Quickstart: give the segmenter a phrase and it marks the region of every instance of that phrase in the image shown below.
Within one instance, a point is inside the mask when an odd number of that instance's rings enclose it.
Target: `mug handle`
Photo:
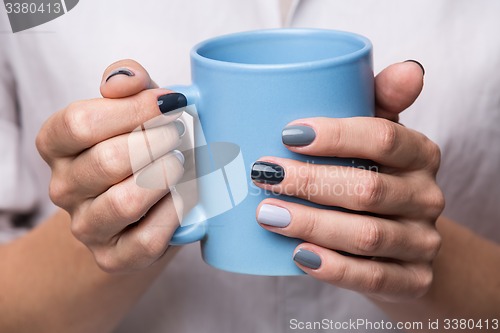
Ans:
[[[206,233],[206,226],[204,222],[203,222],[183,227],[182,226],[178,227],[172,236],[171,240],[170,240],[169,244],[174,246],[183,245],[199,241],[205,237]]]
[[[174,233],[171,238],[169,244],[174,246],[183,245],[196,242],[201,240],[205,237],[206,233],[206,224],[207,223],[203,222],[198,223],[186,226],[179,226]],[[198,91],[195,86],[182,86],[170,86],[166,88],[179,93],[183,94],[186,98],[189,105],[195,103],[199,96]]]

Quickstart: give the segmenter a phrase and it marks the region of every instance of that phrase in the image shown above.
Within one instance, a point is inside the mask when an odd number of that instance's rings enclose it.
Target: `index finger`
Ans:
[[[48,162],[55,157],[66,157],[76,155],[82,151],[104,140],[132,131],[154,117],[158,117],[155,121],[156,126],[167,124],[180,116],[182,109],[186,106],[187,101],[184,95],[165,89],[149,89],[130,97],[119,99],[96,99],[74,103],[50,117],[43,126],[37,138],[37,146],[43,158]],[[180,112],[171,112],[176,110]]]
[[[425,135],[385,119],[365,117],[355,117],[351,118],[311,118],[294,121],[284,129],[282,135],[284,144],[290,143],[286,148],[298,153],[317,156],[325,156],[368,159],[385,166],[401,169],[415,170],[425,168],[435,171],[439,163],[440,155],[439,148],[430,140]],[[303,136],[307,133],[308,145],[293,145],[301,142],[298,137]]]

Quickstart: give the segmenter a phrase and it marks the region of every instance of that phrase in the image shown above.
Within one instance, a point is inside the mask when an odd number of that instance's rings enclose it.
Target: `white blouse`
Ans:
[[[17,34],[11,34],[4,7],[0,12],[0,242],[5,242],[25,232],[26,222],[40,223],[55,210],[47,195],[50,171],[37,153],[34,142],[41,124],[54,112],[75,100],[98,97],[102,72],[109,64],[121,58],[133,58],[140,62],[160,85],[189,83],[189,50],[195,43],[212,36],[238,31],[283,26],[280,0],[168,0],[162,1],[84,0],[68,13],[51,22]],[[418,101],[403,114],[401,121],[407,126],[421,131],[441,146],[443,160],[438,179],[448,200],[445,214],[494,241],[500,242],[500,182],[497,174],[500,164],[500,42],[498,38],[500,2],[493,0],[460,1],[452,0],[303,0],[293,2],[284,23],[291,26],[331,28],[356,32],[369,37],[373,42],[376,73],[391,63],[412,59],[418,59],[426,68],[424,91]],[[116,332],[240,332],[275,333],[293,331],[293,322],[331,320],[339,322],[362,319],[374,322],[389,320],[381,311],[359,294],[316,281],[308,277],[259,277],[234,274],[216,270],[202,263],[197,243],[185,247],[147,292]],[[358,332],[370,331],[358,326]]]

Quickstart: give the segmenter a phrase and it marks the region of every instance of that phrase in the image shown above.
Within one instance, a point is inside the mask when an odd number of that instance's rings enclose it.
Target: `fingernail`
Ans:
[[[260,223],[272,226],[279,227],[285,227],[289,225],[291,221],[291,217],[290,213],[287,209],[273,205],[267,204],[263,204],[258,212],[257,221]]]
[[[173,155],[179,160],[182,165],[184,165],[185,159],[185,158],[182,152],[178,150],[174,150],[172,151],[172,155]]]
[[[186,97],[182,94],[178,93],[168,93],[170,94],[163,95],[159,97],[158,98],[158,105],[161,112],[163,114],[185,107],[187,105],[187,101]]]
[[[125,75],[130,77],[135,75],[132,71],[126,68],[121,68],[114,70],[107,78],[105,81],[105,82],[109,82],[107,81],[114,76],[119,75]]]
[[[316,254],[314,252],[303,249],[299,249],[296,253],[293,258],[293,260],[302,265],[309,268],[314,269],[318,269],[321,265],[321,258]]]
[[[304,146],[308,145],[314,141],[316,134],[313,128],[309,126],[298,125],[296,126],[288,126],[283,129],[282,134],[282,140],[283,144],[293,146]]]
[[[178,132],[180,137],[182,137],[185,133],[186,129],[184,124],[180,119],[179,121],[178,119],[173,122]]]
[[[423,73],[424,76],[425,74],[425,69],[421,63],[416,60],[412,59],[408,59],[410,60],[406,60],[405,62],[411,62],[415,63],[419,66],[420,66],[421,69]]]
[[[251,177],[254,181],[262,183],[269,184],[273,185],[278,184],[285,178],[285,173],[283,167],[273,163],[257,161],[253,165],[251,171]]]

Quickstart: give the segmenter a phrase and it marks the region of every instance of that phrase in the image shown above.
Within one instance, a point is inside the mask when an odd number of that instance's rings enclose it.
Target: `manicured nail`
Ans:
[[[253,165],[251,171],[251,177],[254,181],[262,183],[269,184],[273,185],[278,184],[285,178],[285,173],[283,167],[273,163],[257,161]]]
[[[309,268],[314,269],[318,269],[321,265],[321,258],[316,254],[314,252],[303,249],[299,249],[296,253],[293,258],[293,260],[302,265]]]
[[[173,155],[179,160],[182,165],[184,165],[185,162],[185,158],[182,152],[178,150],[174,150],[172,151],[172,155]]]
[[[260,223],[272,226],[279,227],[285,227],[289,225],[291,221],[291,217],[290,213],[287,209],[273,205],[267,204],[263,204],[258,212],[257,221]]]
[[[421,63],[416,60],[410,59],[405,61],[406,62],[411,62],[415,63],[419,66],[420,66],[421,69],[423,73],[424,76],[425,74],[425,69]]]
[[[104,81],[106,82],[111,78],[114,76],[119,75],[125,75],[130,77],[135,75],[133,72],[126,68],[120,68],[115,70],[107,77],[108,78]]]
[[[180,119],[179,121],[178,119],[173,122],[178,132],[180,137],[182,137],[185,133],[186,129],[184,124]]]
[[[170,94],[163,95],[159,97],[158,98],[158,105],[161,112],[163,114],[185,107],[187,105],[187,101],[186,97],[182,94],[178,93],[168,93]]]
[[[287,145],[294,146],[304,146],[308,145],[314,141],[316,134],[313,128],[309,126],[298,125],[296,126],[288,126],[283,129],[282,134],[282,142]]]

